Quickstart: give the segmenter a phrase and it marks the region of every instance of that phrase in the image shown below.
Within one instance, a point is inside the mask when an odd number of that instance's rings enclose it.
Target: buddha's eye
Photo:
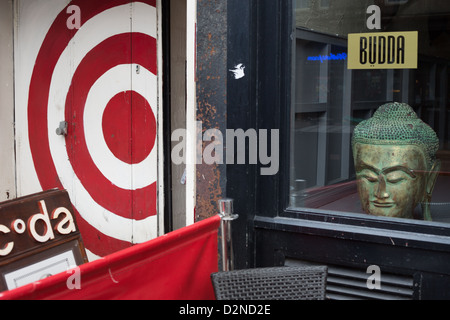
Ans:
[[[404,178],[398,178],[396,179],[388,179],[387,182],[393,184],[397,184],[405,180]]]
[[[398,184],[402,182],[407,180],[408,176],[405,173],[401,172],[393,172],[386,175],[386,181],[391,184]]]
[[[374,183],[378,181],[378,179],[376,175],[367,170],[363,170],[362,172],[358,173],[358,179],[363,180],[365,180],[371,183]]]
[[[378,181],[379,180],[375,177],[366,175],[364,175],[361,177],[368,181],[372,183],[374,183]]]

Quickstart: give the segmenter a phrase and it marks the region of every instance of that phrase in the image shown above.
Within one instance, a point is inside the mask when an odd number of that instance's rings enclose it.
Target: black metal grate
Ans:
[[[340,266],[328,265],[328,272],[326,290],[326,299],[335,300],[412,300],[418,297],[418,293],[420,289],[420,285],[419,281],[415,281],[413,276],[401,275],[383,272],[381,274],[380,289],[370,289],[366,283],[370,275],[364,270],[353,268],[349,268]],[[288,259],[285,264],[288,266],[294,266],[309,265],[312,263]]]
[[[360,270],[351,269],[329,266],[329,275],[327,285],[326,295],[328,299],[339,300],[366,300],[370,299],[381,300],[412,300],[414,295],[414,281],[412,277],[382,273],[381,276],[380,289],[370,289],[367,285],[367,280],[370,275]]]
[[[327,267],[321,266],[314,266],[312,267],[282,267],[249,269],[215,273],[211,275],[215,293],[218,300],[323,300],[325,297],[325,289],[327,273]]]

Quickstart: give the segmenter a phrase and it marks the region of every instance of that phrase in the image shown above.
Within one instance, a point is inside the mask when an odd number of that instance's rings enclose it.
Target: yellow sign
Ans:
[[[348,69],[417,69],[418,59],[418,31],[412,31],[410,32],[369,33],[348,34]]]

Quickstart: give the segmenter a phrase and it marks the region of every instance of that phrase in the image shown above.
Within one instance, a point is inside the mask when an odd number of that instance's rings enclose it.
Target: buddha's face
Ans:
[[[357,177],[357,186],[363,209],[366,213],[377,216],[412,218],[414,209],[423,198],[426,188],[426,163],[424,155],[422,151],[419,147],[412,145],[376,145],[357,143],[354,150],[355,166]]]

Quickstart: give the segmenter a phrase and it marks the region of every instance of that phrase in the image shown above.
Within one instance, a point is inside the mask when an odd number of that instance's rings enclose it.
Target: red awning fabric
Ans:
[[[218,271],[218,231],[220,224],[220,216],[213,217],[147,242],[113,254],[99,260],[84,264],[78,267],[80,289],[69,289],[70,277],[76,274],[72,271],[68,271],[13,290],[0,293],[0,299],[7,300],[152,300],[211,300],[215,298],[210,278],[210,274]]]

